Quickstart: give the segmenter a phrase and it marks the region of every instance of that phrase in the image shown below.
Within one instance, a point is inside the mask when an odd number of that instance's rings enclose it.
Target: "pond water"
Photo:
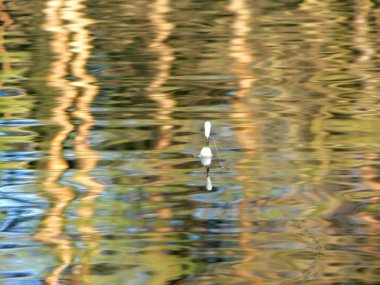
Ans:
[[[125,0],[0,0],[0,7],[0,285],[66,284],[187,285],[305,284],[380,284],[380,265],[380,5],[378,1],[307,0],[299,1],[219,0],[215,1]],[[208,171],[197,157],[205,143],[203,128],[205,120],[212,123],[211,137],[215,140],[222,168],[219,163],[213,139],[209,143],[214,156]]]

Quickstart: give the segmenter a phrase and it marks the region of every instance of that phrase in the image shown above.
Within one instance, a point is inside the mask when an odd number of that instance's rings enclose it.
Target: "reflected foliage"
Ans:
[[[380,7],[377,1],[267,1],[233,0],[220,1],[122,0],[27,0],[0,1],[0,283],[5,284],[235,284],[379,284],[380,182],[380,98],[379,55]],[[216,139],[223,169],[215,156],[206,170],[197,156],[204,145],[203,127],[206,120],[212,121],[211,137]]]

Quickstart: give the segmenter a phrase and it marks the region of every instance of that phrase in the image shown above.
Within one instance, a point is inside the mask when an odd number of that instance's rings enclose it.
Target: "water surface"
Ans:
[[[0,1],[0,174],[0,285],[25,284],[124,284],[229,285],[264,284],[380,284],[379,240],[380,222],[380,91],[380,7],[377,1],[265,1],[237,0],[215,1],[33,0]],[[216,139],[223,169],[215,156],[208,174],[212,184],[212,191],[206,190],[206,171],[197,156],[204,145],[203,124],[207,119],[213,123],[212,136]]]

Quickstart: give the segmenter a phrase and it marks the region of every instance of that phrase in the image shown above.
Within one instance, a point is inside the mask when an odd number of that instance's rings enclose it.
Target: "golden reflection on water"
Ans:
[[[11,25],[12,25],[13,21],[8,14],[4,11],[6,7],[2,0],[0,2],[0,20],[2,21],[2,25],[0,27],[0,50],[2,66],[2,72],[8,72],[11,68],[11,59],[8,55],[7,51],[4,44],[4,34],[6,29]],[[0,80],[0,87],[3,84]]]
[[[355,35],[353,39],[353,44],[360,53],[355,62],[352,66],[351,71],[359,75],[363,82],[363,91],[367,92],[373,96],[375,96],[377,91],[376,91],[379,86],[380,79],[378,75],[369,70],[376,68],[373,60],[376,55],[376,51],[373,46],[371,38],[372,36],[369,20],[374,4],[368,0],[356,0],[356,8],[357,12],[354,19],[354,25]],[[371,104],[375,102],[374,98],[364,98],[360,101],[366,100],[363,103]]]
[[[76,95],[76,91],[65,78],[67,65],[72,55],[68,47],[69,37],[69,33],[64,27],[60,13],[65,4],[64,0],[60,1],[53,0],[47,1],[45,10],[46,20],[45,28],[52,33],[51,48],[57,59],[51,64],[51,72],[47,80],[48,84],[63,91],[62,96],[57,99],[57,106],[52,111],[52,120],[62,128],[54,136],[49,145],[48,154],[49,154],[46,166],[47,171],[47,177],[42,183],[44,190],[49,194],[51,201],[51,206],[48,214],[41,223],[41,227],[35,235],[36,239],[56,245],[54,251],[62,264],[57,266],[45,280],[48,285],[60,284],[59,280],[61,272],[67,268],[71,263],[73,256],[71,242],[63,235],[63,228],[65,220],[65,209],[71,200],[75,199],[75,193],[71,187],[60,185],[59,180],[68,167],[68,163],[63,156],[63,144],[70,133],[74,128],[66,111],[71,105]]]
[[[86,7],[81,0],[60,1],[53,0],[47,1],[45,10],[46,20],[44,27],[52,34],[51,47],[55,59],[51,65],[51,71],[47,78],[47,83],[63,94],[56,99],[56,106],[52,110],[52,121],[61,128],[54,136],[49,145],[46,178],[42,183],[46,192],[50,194],[52,205],[38,232],[36,233],[35,238],[55,245],[55,251],[61,262],[46,279],[47,284],[60,284],[60,277],[64,270],[72,263],[74,256],[71,242],[65,237],[64,226],[66,217],[65,210],[70,203],[76,196],[74,189],[69,186],[61,185],[60,180],[69,166],[64,156],[64,143],[68,140],[68,136],[77,128],[71,121],[75,118],[81,121],[74,138],[74,150],[77,161],[77,170],[73,179],[87,188],[87,192],[81,199],[78,211],[79,223],[78,230],[86,245],[86,253],[81,261],[82,265],[75,267],[74,273],[87,276],[90,257],[95,254],[98,241],[96,237],[96,232],[91,224],[95,209],[94,205],[96,197],[103,191],[103,184],[95,180],[91,175],[91,170],[96,167],[99,156],[89,145],[90,130],[94,122],[90,109],[91,104],[98,93],[98,89],[95,84],[96,79],[87,73],[87,65],[91,52],[91,36],[86,28],[94,22],[86,18],[81,11]],[[75,80],[66,79],[68,75],[74,76]],[[74,107],[75,111],[71,113],[68,109]]]
[[[152,81],[148,87],[148,96],[158,104],[158,111],[155,119],[161,123],[159,141],[156,149],[164,149],[170,145],[172,135],[170,130],[173,128],[171,115],[172,111],[176,104],[164,90],[160,91],[163,86],[170,76],[171,64],[175,59],[174,53],[169,45],[165,44],[165,42],[170,35],[175,26],[174,24],[169,22],[165,19],[165,15],[171,11],[170,4],[170,0],[157,0],[148,6],[151,10],[149,17],[156,36],[150,44],[149,47],[153,53],[158,53],[158,59],[154,67],[157,71]]]
[[[354,38],[354,44],[359,51],[361,52],[352,68],[354,72],[361,71],[361,75],[363,82],[363,90],[372,96],[360,100],[360,104],[371,108],[372,104],[376,104],[376,100],[374,96],[378,89],[380,80],[378,76],[367,70],[373,70],[375,67],[373,63],[373,59],[376,54],[376,50],[372,47],[371,34],[371,29],[368,21],[372,11],[374,5],[371,1],[363,0],[356,0],[356,6],[357,12],[354,21],[355,25],[354,26],[356,34]],[[361,168],[362,183],[373,191],[380,191],[380,184],[377,180],[378,176],[378,171],[376,165],[379,158],[378,154],[374,153],[366,153],[366,163]],[[380,222],[373,217],[370,213],[362,212],[357,216],[365,223],[369,225],[368,231],[372,236],[380,231]],[[371,203],[379,203],[380,200],[379,196],[374,196],[370,198]]]
[[[171,0],[156,0],[147,6],[150,10],[149,17],[155,35],[154,39],[150,42],[149,48],[153,55],[157,53],[158,57],[154,64],[153,69],[155,72],[152,80],[147,87],[148,97],[158,104],[157,111],[154,115],[154,119],[159,123],[159,134],[156,149],[161,151],[169,147],[173,136],[172,131],[174,125],[171,115],[176,103],[165,90],[164,85],[170,77],[170,73],[175,56],[171,47],[165,42],[175,28],[175,25],[166,19],[166,15],[171,12]],[[142,266],[142,270],[146,272],[152,272],[151,278],[145,284],[165,284],[170,280],[174,279],[181,274],[182,267],[177,256],[165,254],[165,246],[158,246],[136,257],[132,255],[129,257]],[[154,239],[155,243],[166,245],[166,240],[165,233],[173,232],[173,228],[165,224],[156,226],[154,230],[156,237]],[[173,209],[163,207],[155,213],[157,219],[163,221],[170,221],[173,217]],[[165,196],[159,193],[151,193],[150,200],[154,203],[165,201]],[[170,170],[170,168],[163,166],[162,169]]]
[[[73,116],[81,121],[74,139],[74,149],[78,168],[73,179],[87,188],[87,193],[81,199],[78,211],[78,216],[80,220],[78,230],[81,234],[81,238],[86,245],[86,251],[81,261],[81,265],[76,273],[81,274],[82,280],[86,280],[89,270],[90,262],[92,257],[98,254],[97,246],[100,238],[95,229],[93,220],[94,216],[96,199],[103,191],[104,185],[92,176],[91,171],[95,168],[100,157],[97,152],[92,149],[89,144],[90,134],[90,130],[94,123],[94,119],[91,113],[90,107],[98,92],[98,88],[96,85],[96,79],[87,73],[87,65],[91,52],[91,37],[87,27],[95,22],[86,18],[81,11],[87,7],[82,4],[85,1],[71,1],[70,7],[71,13],[66,17],[72,19],[70,29],[73,35],[71,45],[75,54],[71,64],[71,73],[77,78],[71,84],[77,87],[80,93],[76,101],[76,107]]]
[[[256,149],[255,142],[256,139],[254,117],[252,110],[252,105],[247,104],[247,98],[252,90],[254,79],[251,69],[254,61],[249,43],[249,35],[253,32],[251,28],[252,22],[251,12],[245,0],[231,0],[226,8],[234,14],[232,25],[232,35],[230,43],[230,56],[233,60],[233,65],[232,72],[238,77],[239,88],[235,95],[236,98],[232,105],[235,111],[231,113],[231,117],[236,120],[243,120],[245,123],[250,122],[249,126],[240,127],[235,131],[239,142],[246,151],[249,156],[253,155]],[[254,248],[250,246],[252,225],[251,220],[251,202],[253,197],[251,189],[245,188],[243,193],[244,197],[239,207],[239,218],[242,229],[239,240],[239,245],[245,254],[239,264],[234,266],[237,275],[255,284],[262,284],[261,278],[254,275],[250,269],[244,269],[245,265],[250,263],[254,257],[256,252]],[[236,180],[244,181],[249,174],[243,171],[237,176]],[[248,162],[245,158],[239,162],[243,165]]]
[[[377,238],[379,231],[379,161],[378,44],[379,10],[373,1],[356,0],[350,8],[337,1],[320,1],[308,0],[297,3],[239,0],[223,2],[199,1],[176,2],[165,0],[131,2],[119,1],[100,1],[89,4],[83,0],[51,0],[45,2],[43,31],[30,24],[41,46],[26,37],[20,46],[38,55],[44,70],[28,78],[41,88],[30,88],[37,103],[44,103],[46,90],[39,92],[48,85],[53,107],[47,111],[46,105],[36,111],[28,105],[25,109],[33,120],[30,128],[41,135],[35,145],[45,164],[40,170],[27,160],[17,166],[31,177],[26,187],[35,186],[49,205],[34,237],[40,242],[31,253],[33,257],[43,252],[41,259],[51,267],[43,272],[29,273],[49,283],[98,284],[123,282],[151,284],[208,284],[214,281],[221,284],[249,284],[348,283],[378,279]],[[203,170],[191,153],[202,139],[199,131],[205,120],[213,121],[222,160],[230,169],[210,168],[214,191],[205,191],[203,183]],[[20,142],[33,139],[7,135],[8,129],[0,134],[12,142],[1,149],[0,158],[4,160],[10,176],[17,176],[11,187],[24,182],[12,168],[29,153],[3,153],[11,147],[24,150]],[[27,25],[17,28],[24,16],[17,16],[10,29],[11,17],[1,10],[1,33],[25,29]],[[9,72],[7,53],[19,38],[1,38],[0,50],[4,54],[3,71]],[[10,230],[30,233],[29,221],[23,220]],[[4,91],[7,108],[4,115],[18,113],[10,107],[12,102]],[[22,276],[15,270],[4,273],[0,270],[0,278],[7,279],[10,274]],[[26,13],[21,0],[8,4]],[[35,182],[33,174],[43,180]],[[12,132],[24,128],[11,127]],[[48,46],[50,53],[40,47]]]

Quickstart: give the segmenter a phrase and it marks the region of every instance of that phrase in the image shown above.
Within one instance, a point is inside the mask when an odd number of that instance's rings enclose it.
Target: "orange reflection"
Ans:
[[[380,191],[380,184],[378,181],[379,175],[379,171],[377,167],[379,158],[377,154],[370,154],[372,153],[366,155],[367,160],[368,160],[367,164],[361,167],[361,172],[362,184],[364,185],[373,192]],[[358,214],[358,218],[359,217],[368,225],[368,229],[367,234],[374,235],[379,234],[380,230],[380,222],[370,213],[364,211]],[[375,195],[368,199],[370,203],[375,204],[380,202],[380,195],[375,196]]]
[[[255,80],[250,68],[253,63],[252,51],[247,40],[251,31],[250,25],[252,21],[251,16],[251,12],[245,0],[231,0],[229,4],[228,8],[234,15],[234,20],[232,24],[232,37],[229,48],[230,56],[233,60],[232,72],[238,77],[239,89],[235,96],[239,100],[232,101],[232,105],[234,109],[230,116],[237,120],[248,121],[249,124],[242,123],[236,133],[239,141],[245,149],[252,151],[255,149],[255,128],[252,124],[253,115],[252,112],[252,107],[243,101],[248,96],[252,89],[253,84]]]
[[[155,66],[157,70],[156,74],[153,80],[149,85],[148,89],[149,91],[148,96],[158,104],[158,110],[154,117],[162,124],[160,128],[160,136],[159,134],[157,149],[163,149],[167,147],[171,144],[172,135],[171,131],[173,127],[171,117],[172,109],[175,105],[175,101],[161,89],[169,77],[172,64],[175,58],[172,49],[164,43],[174,29],[174,25],[166,20],[166,14],[171,11],[170,0],[156,0],[149,5],[150,9],[149,18],[156,36],[149,46],[152,51],[158,54],[158,59]],[[173,216],[173,212],[171,208],[165,208],[157,210],[158,226],[155,227],[156,237],[150,238],[161,245],[156,248],[150,250],[143,254],[130,256],[143,266],[143,270],[147,272],[154,272],[149,276],[149,280],[144,281],[147,285],[164,284],[177,277],[181,274],[182,270],[180,262],[178,262],[178,257],[172,255],[168,255],[165,251],[165,245],[167,242],[166,232],[170,232],[174,229],[164,221],[170,221]],[[165,202],[165,197],[160,193],[152,193],[149,198],[157,203]]]
[[[239,77],[239,81],[240,91],[237,95],[238,98],[244,98],[254,82],[254,78],[250,69],[253,63],[253,58],[251,54],[252,52],[247,41],[251,30],[250,26],[252,21],[251,16],[251,10],[248,6],[245,0],[231,0],[228,8],[234,15],[234,21],[232,24],[232,30],[233,34],[230,43],[230,55],[234,60],[233,73]]]
[[[103,185],[91,177],[90,171],[96,167],[99,156],[89,145],[90,130],[94,123],[94,119],[91,114],[90,109],[91,104],[98,92],[98,88],[93,83],[96,79],[87,73],[86,68],[91,49],[89,32],[86,27],[94,22],[85,18],[80,11],[84,8],[83,1],[67,0],[49,0],[46,4],[45,14],[47,19],[44,28],[52,34],[51,49],[54,55],[54,59],[51,65],[51,71],[47,78],[48,84],[61,92],[61,96],[56,99],[56,106],[52,110],[52,121],[61,128],[54,136],[49,145],[46,178],[43,182],[44,189],[51,197],[51,207],[39,230],[36,234],[35,238],[55,245],[55,251],[61,262],[45,280],[47,284],[60,284],[59,280],[62,273],[73,261],[73,250],[70,241],[64,237],[65,209],[76,196],[72,188],[58,183],[62,176],[69,166],[63,155],[64,144],[68,139],[70,133],[76,128],[72,123],[73,117],[81,120],[74,138],[74,148],[78,163],[78,169],[75,173],[75,179],[80,183],[88,188],[87,194],[82,197],[78,212],[81,224],[78,229],[87,244],[88,252],[92,253],[97,244],[96,231],[89,225],[94,213],[94,207],[95,199],[103,189]],[[84,270],[74,270],[74,274],[79,274],[87,268],[88,263],[86,259],[82,259],[83,266],[79,267]],[[75,77],[76,81],[67,80],[68,75]],[[68,111],[70,107],[75,107],[75,112]]]
[[[163,92],[160,92],[160,89],[170,76],[171,65],[175,58],[172,50],[168,44],[167,46],[164,42],[170,35],[175,26],[166,20],[166,14],[171,11],[170,0],[156,0],[150,5],[151,9],[149,16],[155,31],[156,37],[150,45],[150,48],[159,55],[157,63],[157,73],[154,79],[149,86],[149,90],[153,93],[149,93],[149,97],[153,100],[157,102],[159,106],[159,110],[156,116],[157,120],[163,121],[164,125],[160,127],[161,133],[157,147],[157,149],[164,149],[170,145],[172,135],[171,131],[174,125],[170,124],[171,120],[170,114],[172,113],[172,109],[175,105],[175,100],[171,99],[170,96]],[[172,216],[172,210],[168,208],[159,210],[159,217],[167,219]],[[157,230],[164,232],[172,230],[168,227],[163,227]],[[162,195],[157,195],[152,198],[157,201],[163,199]]]
[[[373,70],[375,67],[373,61],[376,51],[372,45],[370,23],[369,23],[374,4],[368,0],[356,0],[355,2],[356,11],[354,20],[355,26],[354,24],[355,37],[353,37],[354,44],[359,51],[361,52],[352,68],[353,72],[358,72],[359,69],[361,78],[362,76],[363,85],[363,89],[369,93],[375,95],[379,81],[377,76],[373,76],[369,70]],[[375,153],[367,153],[366,155],[367,163],[361,167],[361,172],[362,184],[375,193],[380,190],[380,183],[378,182],[379,172],[377,167],[379,156]],[[362,211],[358,216],[368,225],[368,234],[375,235],[379,233],[380,229],[380,222],[373,217],[370,213]],[[363,98],[359,99],[359,105],[366,106],[371,106],[376,103],[376,97],[363,96]],[[378,195],[368,199],[372,203],[379,203],[380,199]]]
[[[160,129],[161,130],[160,138],[158,144],[157,149],[163,149],[170,145],[171,138],[172,136],[171,131],[174,126],[170,123],[172,110],[175,105],[175,100],[171,99],[169,95],[164,92],[160,92],[160,90],[170,76],[171,64],[175,60],[174,53],[170,47],[171,46],[165,44],[164,42],[170,35],[175,26],[166,20],[165,16],[170,10],[170,0],[156,0],[150,5],[152,10],[149,16],[155,31],[156,37],[149,46],[154,52],[158,53],[158,60],[156,65],[157,69],[157,73],[154,80],[150,84],[148,88],[150,90],[149,97],[159,105],[159,110],[155,118],[163,123]]]
[[[368,0],[355,0],[356,6],[355,4],[356,11],[354,19],[354,29],[355,35],[353,38],[353,44],[360,53],[357,57],[351,68],[351,72],[358,75],[361,79],[362,85],[361,89],[371,96],[362,96],[358,98],[357,103],[370,109],[377,103],[377,92],[380,82],[377,70],[376,60],[377,52],[373,43],[375,42],[373,38],[374,34],[374,30],[371,30],[371,16],[377,14],[374,10],[374,4]]]
[[[354,17],[356,35],[353,39],[357,47],[362,53],[358,57],[358,62],[363,63],[368,62],[375,53],[374,49],[370,46],[369,35],[370,30],[369,23],[369,18],[372,7],[374,6],[372,2],[368,0],[356,0],[356,8],[355,19]]]
[[[4,13],[5,7],[5,5],[2,0],[0,0],[0,22],[1,20],[2,24],[0,27],[0,53],[2,57],[2,70],[5,72],[9,71],[11,67],[11,59],[7,55],[7,51],[4,45],[4,35],[5,31],[13,22],[13,21],[5,11]],[[3,84],[0,80],[0,87]]]
[[[255,80],[250,69],[253,63],[252,51],[248,42],[248,38],[251,31],[250,26],[252,22],[251,16],[251,12],[245,0],[230,0],[228,8],[234,15],[234,20],[232,24],[232,37],[229,48],[230,56],[233,60],[233,66],[232,71],[238,77],[239,89],[235,96],[237,100],[233,101],[232,105],[234,109],[230,116],[234,119],[239,120],[248,121],[250,124],[239,124],[243,126],[236,130],[236,134],[239,142],[246,150],[247,154],[254,152],[256,148],[255,143],[255,128],[252,124],[253,118],[252,107],[242,100],[247,98],[252,89],[253,84]],[[253,197],[250,189],[244,188],[244,200],[240,203],[239,216],[242,229],[239,242],[240,246],[245,254],[240,264],[251,263],[256,251],[250,246],[251,232],[252,226],[250,216],[251,210],[250,203]],[[252,271],[239,266],[234,269],[238,275],[255,284],[260,284],[262,280],[253,275]],[[241,173],[236,179],[244,181],[247,174]],[[243,164],[248,161],[244,159],[240,162]]]
[[[78,162],[76,174],[74,179],[82,185],[88,188],[88,192],[81,198],[81,202],[78,212],[81,221],[78,229],[81,233],[81,238],[86,242],[88,254],[83,257],[81,261],[82,265],[76,274],[81,274],[84,279],[87,275],[89,270],[90,260],[92,256],[96,255],[99,237],[93,225],[93,220],[96,198],[104,190],[104,185],[91,176],[91,171],[95,168],[100,157],[97,152],[92,149],[89,144],[90,130],[95,121],[91,113],[90,107],[98,92],[98,87],[94,84],[96,80],[92,75],[88,74],[86,67],[91,53],[91,37],[87,27],[95,22],[84,17],[85,15],[80,11],[87,7],[82,4],[83,0],[69,1],[68,9],[69,13],[64,13],[63,16],[70,21],[69,29],[73,36],[71,44],[75,53],[70,69],[77,81],[73,81],[71,84],[77,87],[80,94],[77,99],[76,104],[76,110],[73,114],[76,118],[81,120],[82,124],[78,126],[77,134],[74,139],[74,148]]]
[[[69,134],[74,129],[69,116],[66,111],[71,105],[76,95],[76,90],[70,86],[69,82],[65,78],[67,71],[66,67],[72,55],[68,48],[69,40],[69,34],[63,25],[63,22],[60,16],[60,11],[64,6],[64,1],[52,0],[47,2],[45,11],[46,18],[45,29],[51,32],[52,37],[51,44],[51,49],[55,55],[55,59],[51,65],[51,74],[46,78],[49,85],[58,89],[63,90],[62,96],[58,98],[56,106],[52,111],[52,121],[61,128],[54,136],[49,146],[45,180],[42,182],[43,188],[51,198],[51,207],[35,237],[38,240],[56,245],[54,250],[61,261],[61,265],[55,268],[45,280],[48,285],[59,284],[59,277],[62,272],[71,262],[73,256],[71,243],[63,234],[64,220],[65,222],[64,210],[71,200],[75,198],[75,193],[70,187],[64,186],[59,183],[60,178],[68,167],[68,163],[63,156],[63,145]]]

